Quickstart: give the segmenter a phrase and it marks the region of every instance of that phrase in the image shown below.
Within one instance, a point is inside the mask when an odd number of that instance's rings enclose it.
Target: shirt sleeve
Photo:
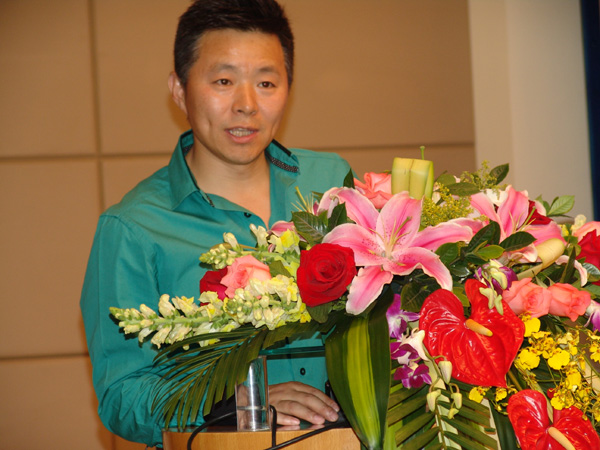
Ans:
[[[154,308],[159,298],[152,243],[145,243],[142,233],[134,226],[129,226],[117,217],[102,216],[99,222],[89,260],[81,296],[81,307],[89,352],[93,368],[93,383],[99,403],[98,413],[105,426],[112,432],[129,440],[153,446],[161,443],[164,421],[159,410],[152,411],[152,404],[157,394],[157,389],[161,370],[152,364],[157,351],[148,343],[141,345],[136,337],[125,337],[111,316],[108,308],[112,306],[121,308],[138,307],[143,302]]]

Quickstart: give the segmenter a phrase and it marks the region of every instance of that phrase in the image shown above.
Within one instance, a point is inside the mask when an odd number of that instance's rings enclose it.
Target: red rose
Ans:
[[[597,230],[592,230],[583,236],[578,242],[581,247],[581,252],[578,257],[578,259],[585,258],[585,262],[586,262],[600,268],[600,238],[597,234]]]
[[[533,201],[529,200],[529,206],[530,224],[535,225],[544,225],[552,222],[552,220],[543,214],[540,213],[539,210],[542,206]]]
[[[212,291],[217,292],[219,298],[223,300],[226,296],[225,292],[227,288],[221,282],[222,278],[227,274],[227,267],[219,270],[213,271],[207,271],[200,281],[200,293],[208,291]]]
[[[301,252],[300,265],[297,271],[297,282],[301,298],[307,306],[317,306],[338,299],[345,291],[357,272],[354,259],[354,254],[351,249],[335,244],[324,243],[316,245],[309,250]]]

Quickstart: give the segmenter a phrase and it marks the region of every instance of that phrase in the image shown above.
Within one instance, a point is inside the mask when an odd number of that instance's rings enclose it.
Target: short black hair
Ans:
[[[213,30],[231,29],[250,32],[256,31],[274,35],[279,39],[283,50],[288,82],[290,87],[293,79],[294,51],[294,38],[286,15],[282,7],[274,0],[196,0],[180,18],[175,39],[174,52],[174,59],[175,71],[183,86],[187,85],[189,70],[196,61],[198,57],[197,49],[199,40],[205,32]]]

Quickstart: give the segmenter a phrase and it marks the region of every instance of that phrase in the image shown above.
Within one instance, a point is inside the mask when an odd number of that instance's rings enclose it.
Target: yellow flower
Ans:
[[[581,386],[581,382],[582,380],[580,372],[577,370],[570,370],[567,374],[567,379],[566,377],[567,385],[573,391],[577,389],[577,388]]]
[[[596,341],[589,346],[590,357],[592,360],[597,362],[600,361],[600,346]]]
[[[524,348],[526,349],[521,350],[519,354],[517,359],[519,363],[524,369],[529,370],[538,367],[540,361],[540,357],[536,353],[532,352],[529,348]]]
[[[551,405],[552,405],[554,409],[559,410],[563,409],[565,406],[565,402],[564,404],[563,399],[561,396],[555,395],[551,400]]]
[[[507,390],[504,388],[497,388],[496,391],[496,402],[500,402],[502,400],[507,397]]]
[[[525,328],[525,332],[524,336],[526,337],[530,337],[534,332],[539,332],[540,327],[541,323],[539,319],[537,318],[529,317],[531,318],[524,319]]]
[[[568,364],[570,360],[570,354],[566,351],[561,349],[557,349],[559,350],[553,354],[548,360],[548,364],[552,369],[559,370]]]
[[[485,394],[489,388],[481,387],[482,386],[477,386],[472,388],[469,394],[469,399],[478,403],[480,403],[483,399]]]

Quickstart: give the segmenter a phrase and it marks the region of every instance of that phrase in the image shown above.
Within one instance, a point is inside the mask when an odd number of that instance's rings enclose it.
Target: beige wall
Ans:
[[[532,197],[542,194],[548,202],[560,195],[575,195],[576,203],[572,214],[583,214],[592,219],[591,176],[579,2],[571,0],[469,0],[470,32],[471,36],[477,161],[488,160],[496,164],[510,162],[512,168],[508,180],[519,189],[527,189]]]
[[[0,357],[0,448],[35,450],[49,448],[116,449],[135,448],[107,432],[98,421],[78,302],[85,266],[98,214],[141,179],[166,163],[179,133],[186,127],[182,115],[171,105],[165,81],[171,66],[171,45],[177,18],[189,2],[183,0],[1,0],[0,5],[0,240],[2,295],[0,299],[3,321]],[[427,156],[436,161],[436,172],[474,169],[475,156],[468,12],[466,0],[285,0],[297,37],[297,74],[289,112],[279,138],[288,145],[340,152],[359,172],[388,170],[393,156],[418,154],[419,145],[427,146]]]

